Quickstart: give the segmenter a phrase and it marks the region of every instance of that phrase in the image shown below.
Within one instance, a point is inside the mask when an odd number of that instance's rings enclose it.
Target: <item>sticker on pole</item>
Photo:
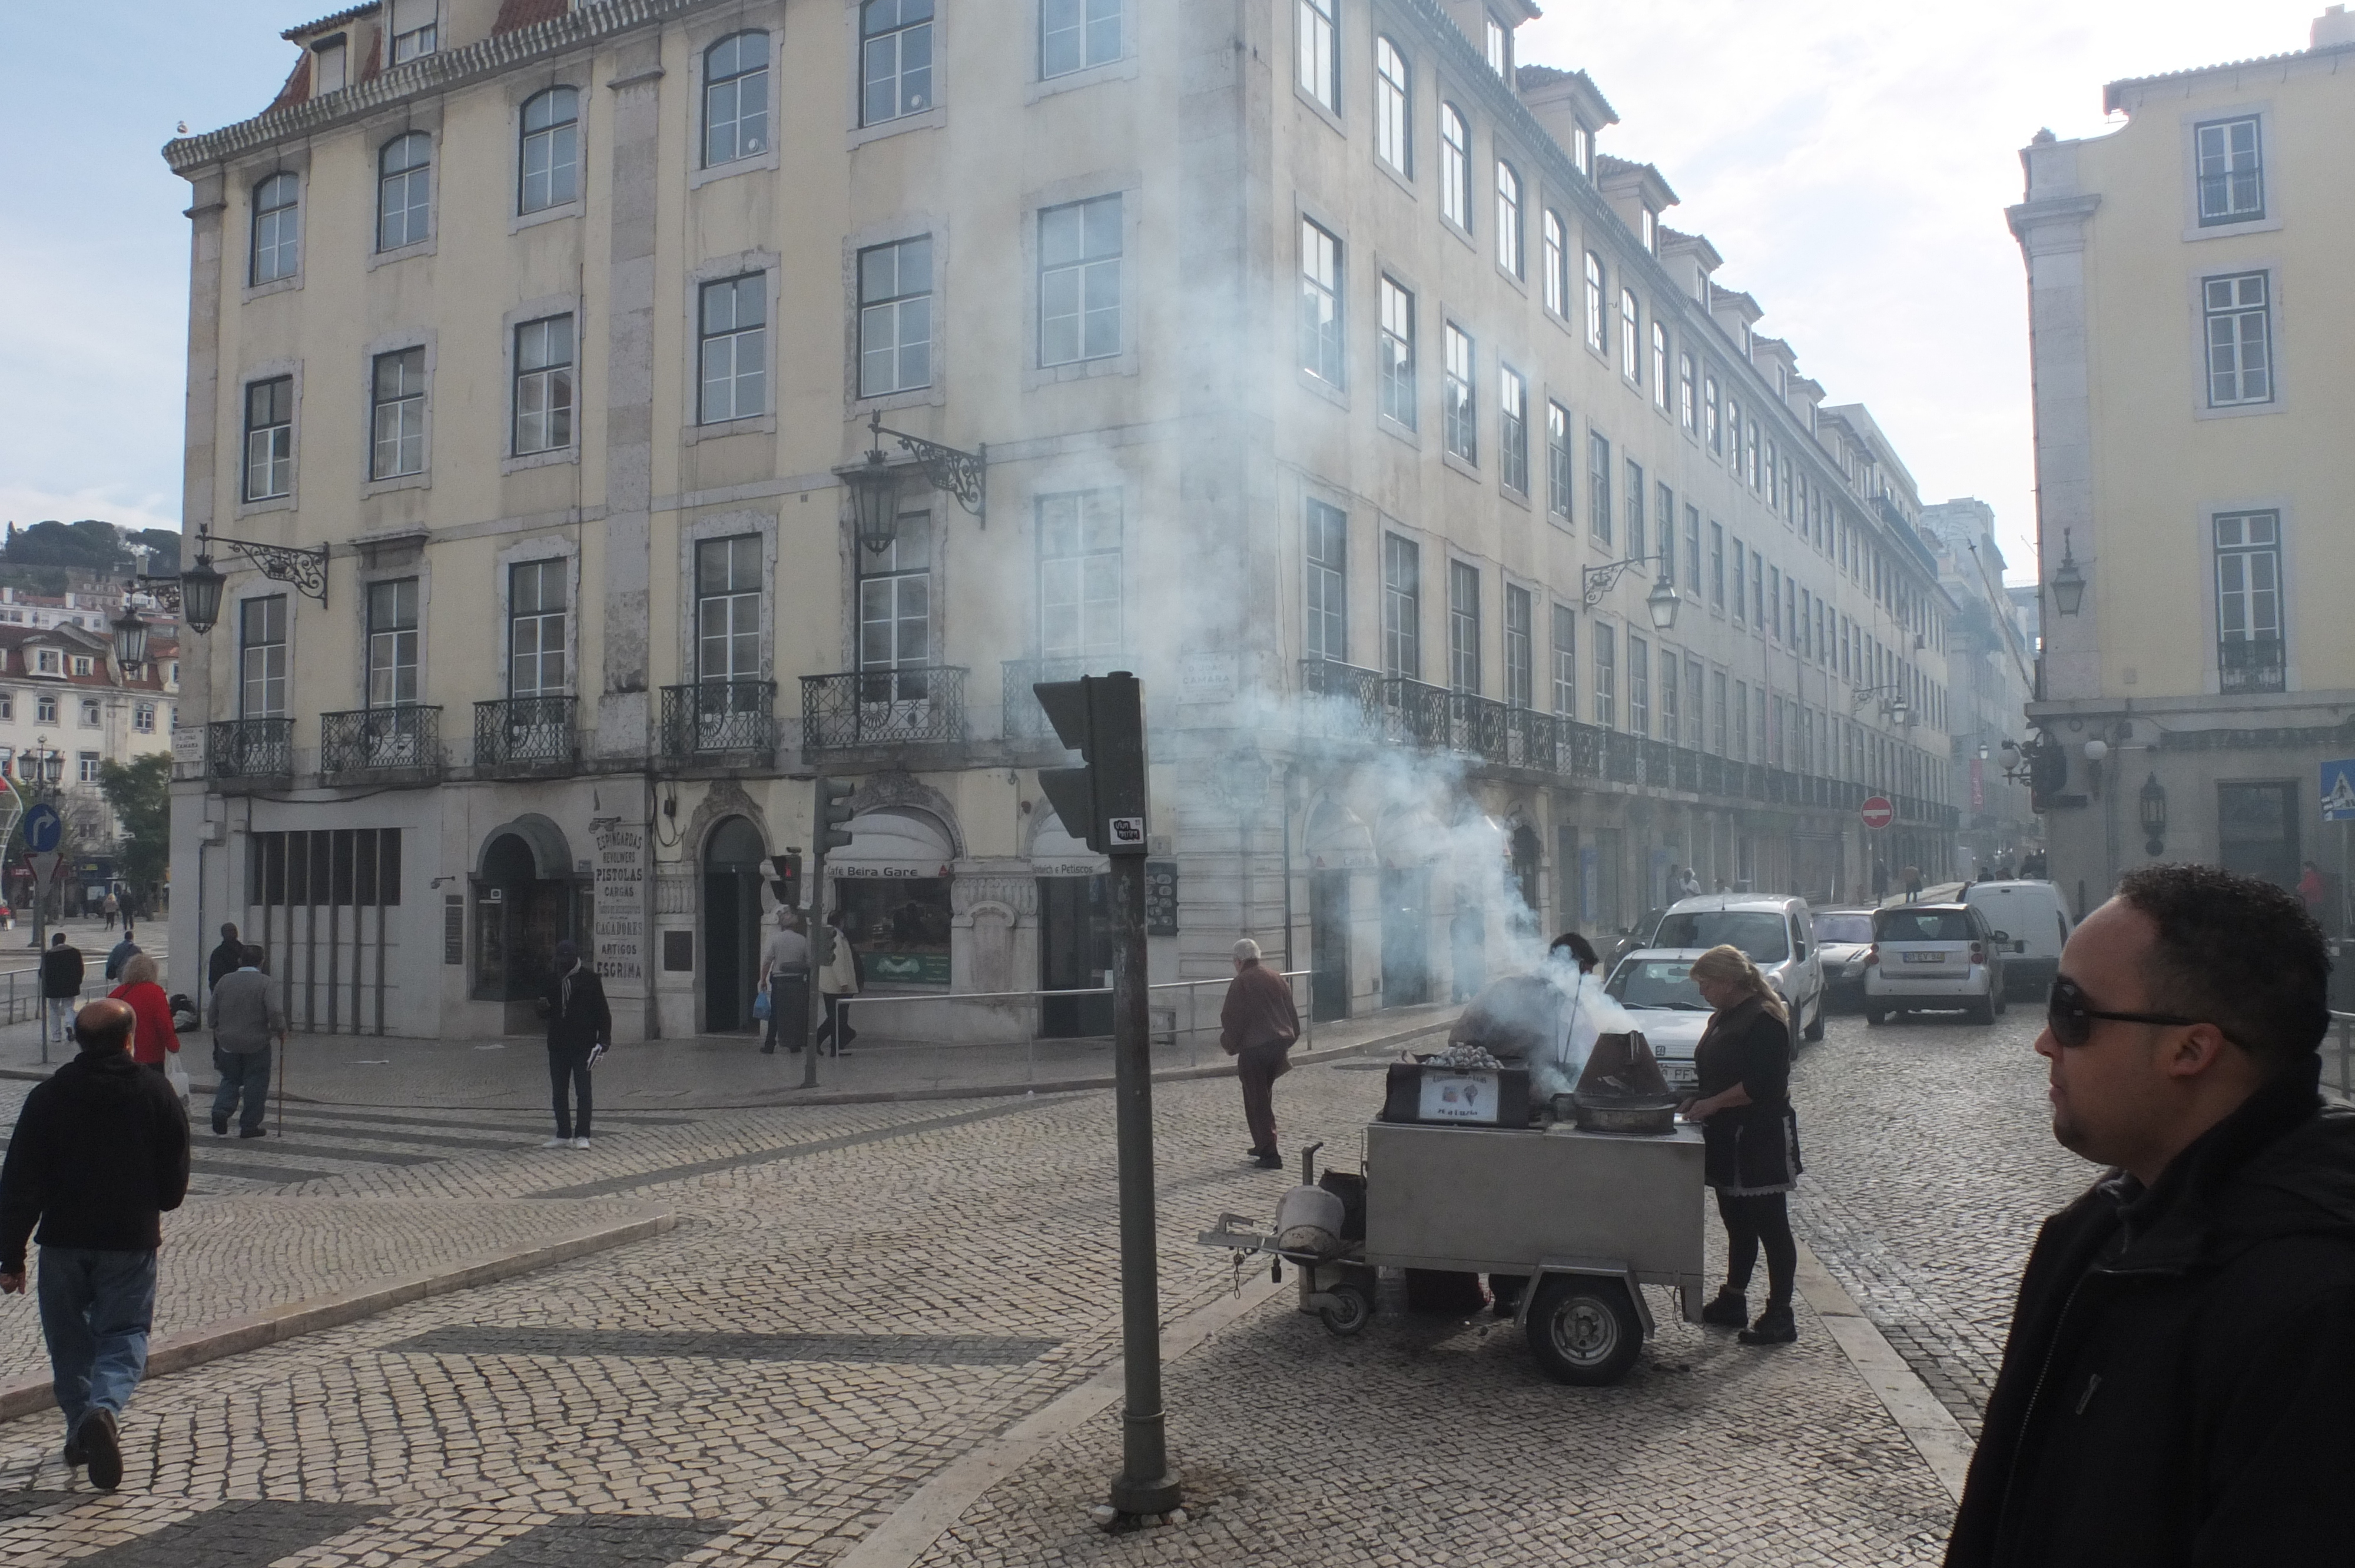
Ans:
[[[36,803],[26,811],[22,825],[23,835],[28,850],[37,853],[56,852],[61,845],[63,828],[61,818],[54,806],[45,801]]]
[[[1862,803],[1859,814],[1864,826],[1870,830],[1878,831],[1885,829],[1893,821],[1895,814],[1893,804],[1886,797],[1875,796],[1868,799]]]
[[[2343,759],[2321,763],[2319,792],[2323,821],[2355,821],[2355,759]]]
[[[1146,819],[1141,816],[1112,817],[1108,820],[1109,849],[1112,853],[1143,853],[1146,848]]]

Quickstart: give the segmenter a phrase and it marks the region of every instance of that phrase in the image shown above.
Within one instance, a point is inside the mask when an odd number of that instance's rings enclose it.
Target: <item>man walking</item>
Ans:
[[[231,923],[225,923],[219,927],[222,940],[208,959],[206,986],[208,995],[222,978],[242,966],[243,948],[237,927]]]
[[[121,906],[116,893],[111,887],[104,895],[101,905],[103,928],[111,929],[114,927]]]
[[[2342,1487],[2355,1466],[2355,1110],[2323,1105],[2318,1095],[2329,963],[2324,936],[2291,892],[2211,866],[2160,864],[2137,869],[2068,938],[2036,1050],[2048,1061],[2054,1137],[2075,1154],[2109,1169],[2083,1195],[2044,1223],[2024,1270],[2007,1347],[1946,1554],[1950,1565],[2294,1563],[2342,1560],[2347,1550]]]
[[[600,977],[582,959],[576,943],[563,939],[554,947],[555,972],[538,1006],[549,1025],[547,1042],[556,1134],[543,1147],[590,1150],[593,1101],[591,1069],[612,1043],[612,1015]],[[572,1102],[577,1097],[577,1120]]]
[[[767,940],[762,952],[761,973],[772,1004],[762,1054],[774,1054],[780,1039],[785,1041],[791,1053],[799,1054],[807,1034],[807,1008],[810,959],[809,942],[799,927],[797,913],[790,906],[780,906],[777,912],[777,929]]]
[[[110,950],[104,965],[104,979],[112,982],[119,979],[123,966],[130,959],[142,951],[136,943],[130,922],[126,919],[123,925],[122,939]]]
[[[48,1013],[44,1037],[63,1041],[71,1037],[72,1025],[84,977],[84,961],[80,950],[69,944],[62,929],[53,934],[49,949],[43,954],[39,965],[39,979]]]
[[[66,1463],[87,1466],[91,1485],[112,1491],[123,1474],[118,1424],[144,1368],[155,1292],[161,1213],[181,1206],[189,1177],[189,1133],[178,1098],[162,1075],[141,1071],[132,1059],[133,1010],[120,1001],[101,1000],[80,1010],[75,1024],[80,1053],[27,1095],[0,1172],[0,1293],[25,1292],[28,1239],[41,1246],[37,1301],[52,1367],[55,1399],[67,1425]]]
[[[824,1016],[813,1045],[823,1046],[831,1041],[833,1055],[846,1054],[856,1033],[840,1010],[845,998],[858,995],[861,987],[858,958],[843,928],[843,913],[837,909],[826,917],[832,939],[832,959],[818,976]]]
[[[1300,1033],[1298,1018],[1288,981],[1262,966],[1259,944],[1248,938],[1239,940],[1231,950],[1236,975],[1226,996],[1220,1013],[1220,1048],[1236,1057],[1247,1122],[1253,1143],[1248,1156],[1261,1169],[1282,1170],[1272,1098],[1273,1083],[1289,1070],[1288,1048]]]
[[[212,1107],[211,1126],[216,1136],[227,1136],[229,1118],[241,1107],[240,1139],[264,1137],[264,1118],[272,1064],[272,1044],[284,1042],[288,1026],[279,997],[262,969],[263,949],[249,945],[242,948],[240,966],[215,985],[208,1008],[208,1022],[214,1039],[214,1064],[220,1078]]]

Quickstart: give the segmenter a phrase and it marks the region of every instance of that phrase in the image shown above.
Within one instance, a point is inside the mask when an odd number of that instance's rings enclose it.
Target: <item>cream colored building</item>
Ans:
[[[2355,548],[2343,520],[2355,475],[2343,431],[2355,399],[2355,322],[2339,298],[2339,279],[2355,241],[2355,209],[2345,198],[2342,152],[2355,125],[2355,20],[2336,5],[2316,23],[2307,51],[2109,84],[2105,104],[2126,122],[2101,137],[2067,143],[2041,133],[2024,151],[2027,199],[2009,212],[2029,268],[2036,397],[2041,565],[2042,685],[2029,713],[2047,741],[2042,788],[2054,877],[2081,906],[2101,902],[2122,872],[2155,858],[2214,862],[2295,885],[2308,858],[2342,872],[2345,831],[2321,821],[2322,764],[2355,757],[2355,626],[2340,602],[2355,573]]]
[[[1596,150],[1614,114],[1585,76],[1516,61],[1517,0],[1263,0],[1244,7],[955,0],[387,0],[293,29],[300,61],[268,112],[166,149],[194,190],[186,524],[243,540],[328,549],[323,602],[217,551],[231,579],[219,623],[194,652],[179,826],[182,941],[225,916],[271,942],[299,1021],[406,1034],[500,1030],[561,933],[590,937],[631,1036],[742,1027],[767,853],[807,842],[811,772],[856,777],[857,842],[829,867],[880,991],[921,996],[1090,984],[1106,965],[1100,866],[1044,807],[1034,770],[1061,762],[1028,683],[1125,666],[1145,678],[1153,738],[1156,979],[1220,976],[1238,930],[1319,973],[1326,1014],[1442,996],[1516,957],[1528,931],[1616,927],[1668,897],[1671,865],[1727,885],[1852,895],[1878,858],[1937,867],[1950,852],[1944,600],[1910,475],[1862,406],[1828,406],[1703,239],[1662,221],[1677,198],[1659,171]],[[952,493],[888,434],[894,537],[859,542],[848,497],[873,420],[985,459],[986,493]],[[1026,1027],[1027,1012],[934,1010],[900,1026],[969,1033]],[[1868,846],[1857,807],[1879,790],[1899,820]],[[1646,606],[1664,564],[1681,601],[1665,630]]]

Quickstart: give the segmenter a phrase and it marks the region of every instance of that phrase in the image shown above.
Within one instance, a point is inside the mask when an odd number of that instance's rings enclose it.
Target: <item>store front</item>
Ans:
[[[1105,859],[1066,832],[1059,819],[1051,817],[1040,826],[1031,849],[1032,868],[1037,880],[1039,918],[1039,990],[1050,992],[1102,988],[1110,985],[1117,932]],[[1046,996],[1040,1001],[1039,1033],[1045,1038],[1080,1038],[1110,1035],[1113,1025],[1112,997],[1108,995]]]
[[[951,864],[955,856],[948,829],[928,813],[910,807],[864,813],[851,821],[852,844],[827,858],[826,870],[833,887],[830,908],[842,912],[842,927],[861,955],[868,986],[947,990],[951,980]]]
[[[530,1003],[542,994],[552,974],[553,948],[559,939],[579,939],[590,928],[589,884],[575,874],[575,863],[564,832],[544,815],[526,814],[486,835],[473,888],[475,936],[473,999],[506,1003],[506,1031],[523,1032],[536,1026]]]

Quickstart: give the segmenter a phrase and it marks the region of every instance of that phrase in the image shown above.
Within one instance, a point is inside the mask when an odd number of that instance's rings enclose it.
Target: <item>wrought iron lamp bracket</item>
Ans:
[[[932,487],[953,495],[968,513],[975,515],[982,527],[986,528],[986,442],[970,452],[882,426],[879,411],[870,417],[870,433],[879,448],[881,437],[891,436],[916,462]]]
[[[198,535],[198,546],[200,553],[208,544],[226,547],[241,556],[248,564],[272,580],[286,582],[306,597],[314,598],[324,608],[327,601],[326,567],[329,551],[325,546],[312,549],[248,542],[215,535]]]
[[[1627,558],[1599,567],[1582,568],[1582,577],[1583,604],[1589,610],[1597,608],[1622,577],[1633,567],[1659,559],[1657,556],[1640,556]]]

